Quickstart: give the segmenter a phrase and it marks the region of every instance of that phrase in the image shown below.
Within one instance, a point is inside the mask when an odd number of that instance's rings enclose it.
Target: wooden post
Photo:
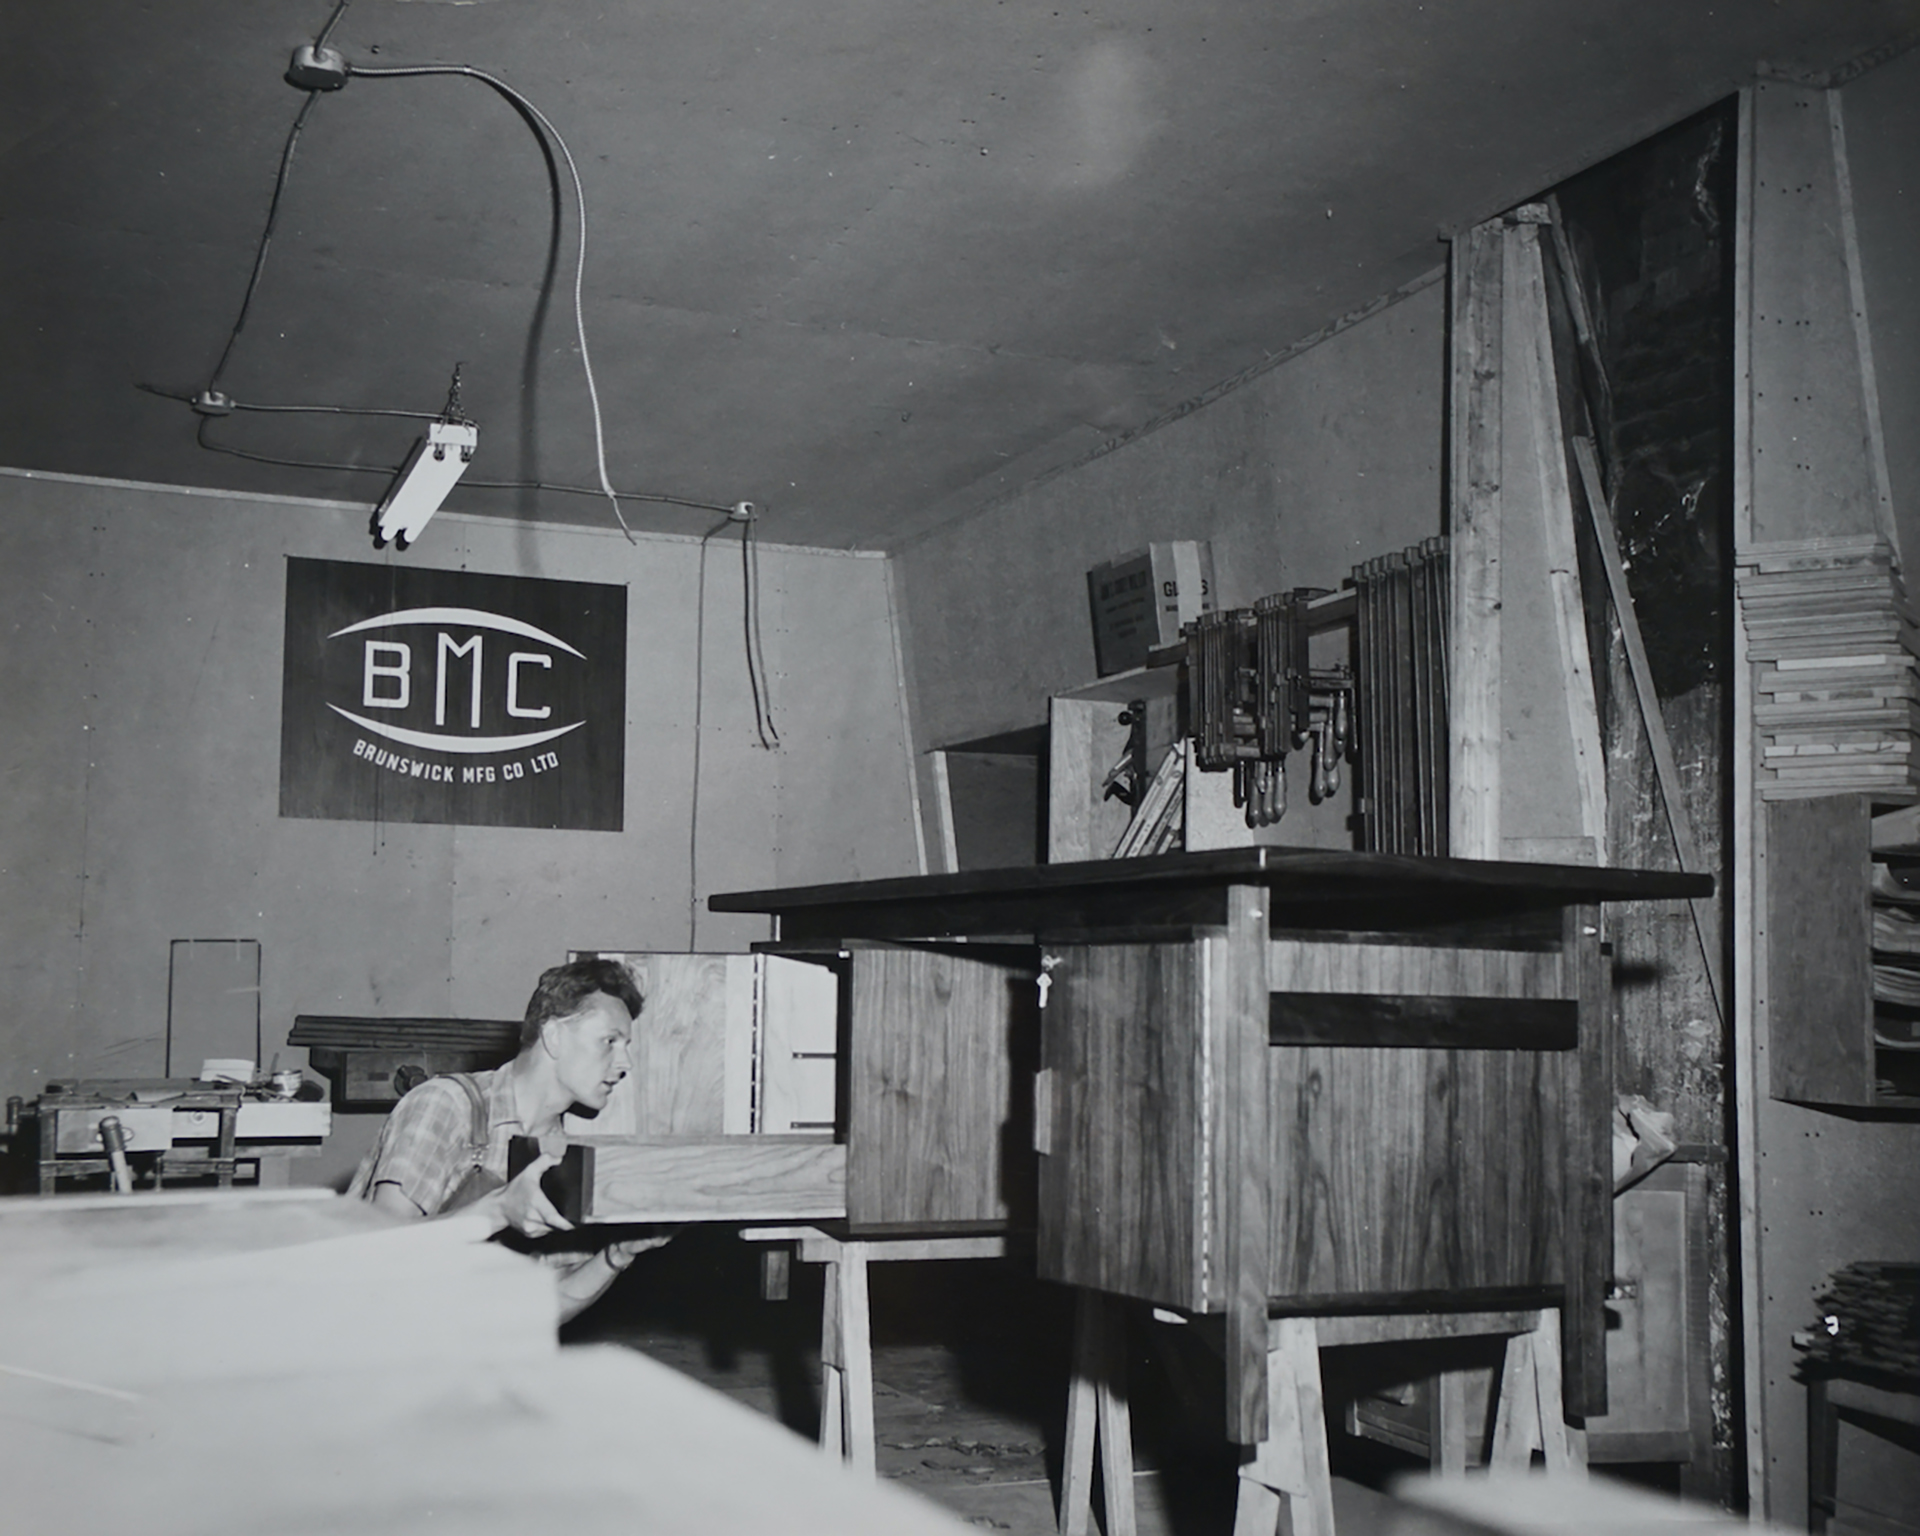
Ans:
[[[1560,1322],[1566,1412],[1583,1419],[1607,1412],[1605,1293],[1613,1271],[1613,1230],[1611,1196],[1611,1124],[1614,1111],[1614,1034],[1608,973],[1601,949],[1599,907],[1574,906],[1564,909],[1561,953],[1567,987],[1579,1004],[1578,1086],[1568,1099],[1578,1108],[1564,1131],[1565,1301]]]
[[[1253,1444],[1267,1437],[1267,1313],[1272,1264],[1271,1221],[1272,1152],[1268,1066],[1268,926],[1264,888],[1237,885],[1228,891],[1228,928],[1201,941],[1206,949],[1205,1059],[1211,1100],[1212,1136],[1213,1233],[1208,1244],[1215,1273],[1210,1291],[1222,1301],[1226,1317],[1227,1436],[1239,1444]]]
[[[1564,699],[1580,806],[1581,835],[1592,843],[1597,862],[1606,863],[1606,781],[1575,539],[1565,430],[1561,415],[1538,224],[1520,222],[1506,233],[1506,299],[1510,319],[1520,330],[1515,384],[1519,408],[1528,413],[1545,554],[1564,684]]]
[[[1501,499],[1502,406],[1501,396],[1503,228],[1497,222],[1475,226],[1451,242],[1452,334],[1449,400],[1451,456],[1449,475],[1450,641],[1449,656],[1451,720],[1449,850],[1453,857],[1496,858],[1500,853]]]
[[[1062,1536],[1086,1536],[1090,1523],[1093,1466],[1097,1447],[1101,1466],[1106,1536],[1136,1536],[1130,1411],[1126,1394],[1124,1319],[1115,1300],[1096,1290],[1081,1287],[1077,1293],[1075,1335],[1069,1391],[1058,1522]]]

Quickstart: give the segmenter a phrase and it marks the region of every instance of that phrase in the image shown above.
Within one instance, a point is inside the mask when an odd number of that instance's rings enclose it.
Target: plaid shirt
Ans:
[[[378,1186],[391,1183],[426,1216],[437,1215],[473,1167],[473,1114],[471,1100],[459,1084],[447,1078],[433,1078],[415,1088],[400,1100],[385,1123],[373,1150],[361,1164],[347,1190],[348,1196],[371,1200]],[[504,1182],[507,1175],[510,1138],[524,1132],[514,1101],[510,1071],[505,1068],[471,1074],[487,1106],[488,1142],[481,1167]]]

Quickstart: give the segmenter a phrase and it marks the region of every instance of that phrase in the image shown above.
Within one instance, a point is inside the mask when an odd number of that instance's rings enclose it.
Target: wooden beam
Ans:
[[[1867,434],[1866,448],[1872,475],[1875,525],[1892,550],[1895,567],[1902,565],[1900,535],[1891,494],[1891,483],[1877,382],[1844,123],[1842,92],[1829,88],[1825,96],[1838,206],[1841,238]]]
[[[1605,863],[1606,833],[1605,755],[1601,743],[1574,532],[1572,504],[1538,225],[1522,222],[1506,232],[1507,316],[1525,332],[1516,351],[1518,407],[1528,413],[1545,555],[1564,685],[1563,693],[1580,807],[1581,835],[1591,840],[1599,863]]]
[[[1451,459],[1449,471],[1450,640],[1449,657],[1451,713],[1449,851],[1456,858],[1497,858],[1500,851],[1501,504],[1502,226],[1496,223],[1476,226],[1452,241],[1451,265],[1453,331],[1449,396]]]
[[[1629,667],[1654,762],[1664,809],[1682,872],[1700,873],[1700,856],[1687,815],[1678,769],[1664,722],[1605,490],[1601,482],[1595,447],[1586,437],[1575,437],[1573,447],[1592,526],[1629,662]],[[1720,970],[1719,911],[1712,898],[1693,898],[1689,906],[1718,1017],[1726,1017]]]

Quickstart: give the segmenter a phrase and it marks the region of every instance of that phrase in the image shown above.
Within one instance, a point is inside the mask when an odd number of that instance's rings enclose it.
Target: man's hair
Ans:
[[[632,1018],[637,1018],[645,1001],[625,966],[615,961],[597,958],[577,960],[545,970],[541,975],[526,1009],[520,1040],[523,1049],[538,1040],[542,1026],[551,1020],[569,1017],[580,1009],[587,997],[601,992],[622,1002]]]

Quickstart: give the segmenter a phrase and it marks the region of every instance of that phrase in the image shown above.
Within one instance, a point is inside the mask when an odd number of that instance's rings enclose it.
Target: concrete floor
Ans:
[[[880,1475],[923,1495],[983,1529],[1039,1536],[1054,1533],[1072,1310],[1066,1290],[1036,1281],[1014,1261],[876,1266],[871,1270],[877,1458]],[[795,1265],[789,1301],[761,1301],[757,1253],[723,1230],[695,1229],[667,1248],[643,1257],[608,1297],[569,1328],[567,1339],[626,1343],[813,1438],[818,1431],[819,1268]],[[1139,1326],[1129,1369],[1135,1422],[1136,1502],[1141,1536],[1222,1536],[1231,1529],[1237,1458],[1206,1414],[1222,1397],[1192,1360],[1170,1361],[1165,1329]],[[1341,1536],[1370,1536],[1392,1523],[1381,1516],[1390,1502],[1373,1487],[1411,1462],[1355,1441],[1336,1446],[1336,1507]],[[1176,1409],[1184,1394],[1197,1412]]]

